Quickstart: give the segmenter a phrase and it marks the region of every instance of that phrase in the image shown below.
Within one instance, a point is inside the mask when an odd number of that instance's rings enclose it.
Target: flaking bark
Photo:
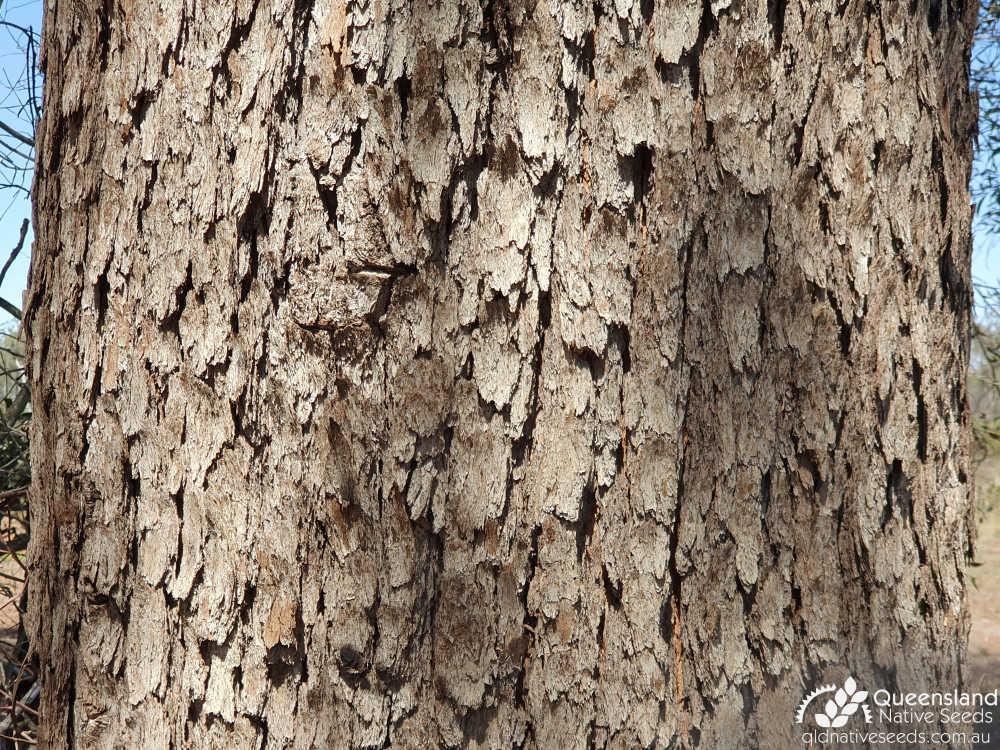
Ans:
[[[27,311],[33,391],[31,632],[43,674],[41,746],[55,748],[479,748],[798,747],[792,713],[806,690],[849,669],[861,685],[952,688],[960,683],[967,625],[964,593],[971,536],[965,372],[968,359],[971,135],[976,119],[966,76],[975,2],[641,2],[342,0],[83,3],[51,0],[44,26],[45,101],[35,190],[37,235]]]

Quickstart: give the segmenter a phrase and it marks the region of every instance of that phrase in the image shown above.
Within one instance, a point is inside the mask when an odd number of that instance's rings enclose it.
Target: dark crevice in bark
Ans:
[[[928,27],[932,35],[937,34],[940,27],[942,16],[942,3],[948,0],[927,0],[928,4],[927,9],[927,19]]]
[[[881,43],[882,55],[883,59],[888,59],[889,54],[888,45],[888,41],[881,15],[881,9],[882,5],[874,0],[866,0],[865,11],[866,18],[873,18],[878,25],[878,37]],[[912,16],[915,12],[915,4],[916,0],[911,0],[911,6],[910,13]]]
[[[302,608],[301,604],[297,604],[295,610],[295,623],[293,633],[295,641],[295,646],[299,669],[297,677],[299,684],[303,684],[307,683],[309,679],[308,656],[306,645],[304,621],[302,615]],[[304,601],[302,594],[302,579],[300,576],[299,585],[299,592],[298,603]]]
[[[661,56],[657,55],[654,65],[656,71],[662,83],[668,86],[680,86],[683,78],[689,75],[690,70],[688,66],[677,63],[666,63]]]
[[[305,50],[309,50],[309,33],[313,18],[314,0],[294,0],[292,16],[293,22],[292,40],[290,44],[291,63],[286,68],[285,84],[276,92],[275,107],[288,121],[296,122],[303,100],[305,73]],[[253,105],[251,101],[244,113]]]
[[[946,299],[953,312],[959,313],[960,323],[964,323],[965,315],[970,308],[969,291],[963,274],[956,266],[952,253],[952,244],[950,233],[947,238],[945,248],[939,258],[939,272],[942,290],[942,307]]]
[[[928,425],[927,412],[921,388],[923,376],[923,369],[915,358],[912,359],[912,379],[914,391],[916,399],[917,411],[918,432],[917,447],[918,456],[922,462],[926,462],[927,458],[927,435]]]
[[[143,232],[143,218],[145,212],[151,204],[153,188],[157,181],[158,171],[158,162],[154,161],[150,167],[150,175],[148,180],[146,181],[143,198],[137,212],[137,226],[138,234],[141,236]]]
[[[551,323],[551,292],[540,292],[538,300],[538,319],[537,338],[534,350],[532,380],[527,415],[521,435],[512,442],[511,449],[512,469],[520,466],[530,457],[539,407],[539,389],[546,332]]]
[[[640,13],[643,19],[643,23],[647,26],[651,25],[655,4],[654,0],[640,0]]]
[[[818,205],[819,225],[821,232],[825,235],[831,235],[831,227],[829,215],[829,204],[825,201],[820,201]]]
[[[241,304],[249,298],[253,280],[257,278],[259,273],[259,252],[256,241],[248,244],[248,269],[246,273],[240,281],[240,295],[239,304]]]
[[[178,521],[176,556],[174,571],[175,580],[179,574],[181,566],[183,550],[183,529],[184,507],[184,486],[182,484],[176,493],[171,494],[171,499],[173,500]]]
[[[233,16],[229,36],[222,48],[222,54],[220,62],[213,70],[213,89],[216,77],[223,73],[227,79],[227,95],[231,86],[229,70],[229,57],[238,50],[248,38],[254,23],[261,0],[254,0],[247,18],[241,22],[238,17],[238,10],[234,5]]]
[[[690,370],[684,414],[681,419],[680,441],[676,495],[669,534],[668,582],[669,588],[660,609],[659,630],[664,642],[671,646],[675,696],[679,702],[683,693],[683,658],[682,587],[683,577],[678,564],[678,558],[682,504],[687,500],[684,483],[687,452],[687,422],[691,407],[691,375]],[[686,361],[683,354],[684,342],[683,338],[688,316],[687,295],[689,257],[685,270],[683,285],[682,321],[681,326],[682,337],[680,361]]]
[[[263,750],[269,746],[269,726],[267,718],[263,716],[258,716],[246,713],[242,714],[257,731],[257,735],[259,739],[259,748]]]
[[[567,112],[567,122],[565,130],[565,134],[568,138],[579,119],[581,95],[576,87],[571,86],[563,89],[564,96]]]
[[[247,245],[251,259],[259,253],[258,243],[261,236],[265,236],[270,232],[271,206],[267,196],[267,181],[262,188],[251,195],[237,223],[237,232],[239,240]],[[190,264],[189,266],[189,279],[190,277]]]
[[[521,436],[513,441],[511,447],[511,454],[512,468],[516,468],[524,464],[525,460],[530,457],[533,440],[533,434],[537,419],[537,384],[533,384],[529,410]]]
[[[131,118],[132,127],[130,132],[134,134],[139,132],[144,122],[154,98],[154,92],[144,89],[136,95],[129,107],[129,111]]]
[[[369,688],[370,684],[366,676],[372,664],[367,655],[357,648],[351,645],[342,645],[335,656],[338,672],[341,678],[348,686],[355,689],[359,687]],[[274,646],[271,651],[282,647]]]
[[[460,165],[456,165],[451,169],[448,185],[441,192],[439,200],[438,213],[439,218],[435,219],[425,216],[424,224],[431,250],[426,262],[436,262],[446,265],[450,256],[452,234],[456,217],[453,216],[454,200],[458,184],[462,181],[466,181],[470,196],[470,216],[474,210],[478,218],[478,196],[475,177],[470,178],[470,170],[477,178],[479,172],[485,168],[486,158],[480,156]],[[417,188],[418,201],[425,193]]]
[[[620,172],[629,179],[632,184],[632,204],[630,208],[630,216],[633,220],[638,214],[644,218],[643,210],[646,197],[651,189],[653,169],[653,149],[643,142],[637,145],[631,156],[620,159]]]
[[[259,5],[259,0],[255,0],[245,21],[240,22],[238,18],[238,11],[234,6],[233,19],[233,23],[230,30],[230,35],[223,47],[227,54],[237,51],[248,38],[254,23]]]
[[[49,148],[39,148],[37,152],[39,166],[43,165],[41,160],[47,151],[48,163],[45,170],[52,174],[57,174],[63,159],[68,151],[72,149],[80,134],[83,118],[83,112],[78,110],[67,116],[59,118],[53,126],[55,132],[49,140],[54,145]]]
[[[608,326],[608,339],[609,343],[613,343],[618,349],[621,357],[623,374],[626,375],[630,373],[632,365],[631,356],[631,337],[629,329],[626,325],[619,323],[615,323]]]
[[[606,565],[602,565],[602,581],[607,602],[613,609],[617,610],[621,608],[622,600],[622,589],[623,585],[622,581],[612,582]],[[603,629],[603,616],[602,614],[601,626]]]
[[[797,615],[801,610],[803,605],[801,588],[797,585],[793,584],[790,589],[791,599],[791,612],[793,616]]]
[[[383,689],[394,695],[404,688],[407,677],[403,672],[397,670],[391,665],[377,664],[375,668],[376,677]],[[417,710],[415,707],[408,711],[406,715],[410,715]],[[407,647],[407,655],[412,652]]]
[[[687,68],[689,73],[692,96],[696,101],[700,96],[700,72],[701,57],[707,40],[718,31],[718,21],[711,8],[711,0],[704,0],[701,19],[699,25],[699,35],[693,46],[685,51],[680,57],[679,64]]]
[[[901,459],[894,459],[887,471],[886,476],[885,503],[881,520],[880,528],[884,531],[895,510],[898,514],[901,523],[912,523],[912,508],[911,495],[907,481],[903,473]]]
[[[489,163],[488,157],[484,154],[476,156],[455,166],[452,171],[449,186],[442,192],[441,201],[441,223],[444,227],[443,242],[450,244],[450,238],[452,233],[454,220],[453,213],[454,198],[458,185],[464,181],[469,209],[468,220],[475,223],[479,217],[479,199],[478,186],[480,176]],[[443,259],[447,258],[448,247],[443,247],[441,252],[436,254]]]
[[[485,155],[491,170],[495,170],[503,181],[507,182],[516,176],[522,164],[520,151],[509,134],[504,139],[503,143],[496,147],[489,144],[485,147]]]
[[[799,122],[793,123],[792,127],[795,138],[791,152],[793,155],[792,164],[797,167],[801,162],[803,154],[804,140],[804,132],[809,120],[809,118],[816,100],[817,91],[822,75],[822,63],[817,67],[815,78],[812,83],[808,99],[808,103],[805,108],[805,114]]]
[[[768,0],[767,6],[768,10],[768,20],[770,24],[774,49],[779,52],[782,48],[785,17],[787,10],[787,0]]]
[[[846,322],[839,302],[831,290],[828,287],[826,296],[828,301],[834,312],[839,330],[838,338],[842,355],[846,360],[849,356],[850,348],[852,338],[853,326]]]
[[[911,521],[910,525],[914,542],[914,548],[916,549],[918,556],[918,564],[925,565],[927,561],[926,550],[922,543],[918,529],[912,525],[912,497],[911,500]],[[942,601],[942,607],[946,606]]]
[[[187,303],[187,296],[193,291],[192,270],[192,266],[189,260],[187,267],[185,278],[180,287],[177,288],[174,293],[175,301],[173,308],[161,321],[158,321],[158,327],[164,331],[171,331],[180,338],[179,321]]]
[[[365,318],[378,338],[383,338],[385,333],[382,327],[382,319],[387,312],[392,298],[392,293],[398,280],[405,277],[417,274],[417,267],[407,264],[395,264],[391,267],[370,265],[360,266],[353,266],[348,262],[348,274],[353,276],[368,277],[375,275],[386,277],[381,283],[378,296],[370,312],[366,314]]]
[[[569,348],[568,354],[573,362],[581,369],[586,369],[590,375],[592,380],[596,384],[604,377],[605,369],[605,363],[603,353],[597,353],[588,348]]]
[[[514,54],[513,31],[509,20],[512,16],[509,3],[502,0],[488,0],[483,10],[483,17],[485,25],[485,43],[496,52],[496,59],[486,66],[509,87],[508,73],[514,61]]]
[[[583,490],[580,505],[579,515],[576,527],[575,538],[578,561],[582,561],[587,544],[592,537],[597,511],[597,500],[593,477],[591,474]]]
[[[578,71],[583,75],[586,80],[594,80],[595,76],[594,62],[596,54],[595,47],[595,33],[592,29],[590,33],[585,34],[582,43],[578,44],[575,39],[563,38],[563,44],[572,59]],[[567,108],[567,121],[565,132],[568,136],[579,121],[583,96],[578,85],[574,83],[564,88],[564,96]]]
[[[762,476],[760,490],[760,497],[761,515],[762,519],[766,519],[772,498],[772,469],[769,468]]]
[[[740,685],[740,691],[742,703],[742,713],[745,727],[749,728],[751,724],[751,720],[755,712],[759,706],[759,700],[754,694],[753,685],[748,681]]]
[[[426,517],[418,522],[424,531],[423,538],[427,546],[427,563],[424,567],[424,586],[419,607],[421,630],[419,638],[423,641],[429,638],[429,670],[427,679],[433,688],[437,680],[438,672],[436,660],[437,616],[441,601],[440,582],[444,569],[445,544],[441,533],[435,531],[434,502],[427,502]],[[450,459],[454,430],[453,425],[446,425],[442,431],[444,445],[440,460],[446,470]],[[433,499],[434,489],[430,491]]]
[[[98,31],[95,54],[99,62],[100,71],[103,72],[107,69],[111,35],[111,19],[115,4],[112,0],[103,0],[102,8],[97,10],[96,14],[97,18]]]
[[[306,161],[312,174],[318,194],[326,212],[328,220],[328,226],[331,226],[336,232],[338,229],[338,202],[336,188],[328,185],[323,185],[321,173],[312,165],[311,161],[307,159]],[[256,250],[254,246],[254,255]]]
[[[191,700],[187,712],[187,720],[184,726],[184,735],[185,745],[186,747],[189,739],[189,732],[190,728],[198,725],[201,719],[204,704],[204,700],[195,698]]]
[[[401,140],[405,143],[407,139],[405,127],[409,111],[409,100],[412,93],[412,81],[405,73],[394,82],[394,89],[400,104],[400,132]]]
[[[536,748],[538,747],[535,733],[534,724],[529,717],[526,724],[525,735],[521,742],[513,750],[523,750],[527,747]]]
[[[539,540],[542,530],[541,524],[533,526],[530,537],[530,546],[526,562],[527,567],[524,585],[519,594],[519,601],[524,613],[522,621],[522,633],[527,633],[529,641],[533,641],[538,623],[538,616],[531,614],[528,603],[528,597],[531,585],[537,570],[538,558]],[[514,692],[515,705],[519,708],[523,708],[525,704],[525,694],[524,681],[526,669],[526,664],[531,648],[529,643],[523,650],[522,658],[518,670]]]
[[[837,416],[831,411],[831,419],[837,423],[834,442],[830,450],[832,459],[835,452],[841,447],[841,440],[846,419],[847,413],[846,409],[841,409]],[[848,464],[845,468],[848,479],[850,476],[850,465]]]
[[[681,55],[675,68],[686,70],[691,91],[692,98],[696,100],[700,97],[700,68],[698,52],[690,49]],[[672,81],[677,77],[674,72],[675,66],[668,64],[664,66],[667,72],[667,78]]]
[[[917,286],[917,299],[923,302],[927,300],[927,287],[928,283],[927,278],[927,272],[925,271],[920,277],[920,282]],[[942,273],[941,277],[943,280],[944,276]],[[941,270],[939,265],[938,270]]]
[[[244,585],[243,595],[239,605],[239,613],[240,621],[244,624],[249,624],[257,594],[257,589],[256,585],[248,581]],[[323,592],[321,589],[320,594],[320,599],[322,602]],[[318,611],[322,614],[321,606]]]
[[[681,429],[678,438],[680,444],[677,471],[678,475],[675,500],[670,531],[668,568],[669,576],[669,591],[661,608],[660,621],[660,632],[664,640],[677,648],[681,623],[682,579],[677,560],[679,542],[682,504],[686,499],[684,488],[684,477],[686,464],[687,422],[692,406],[691,394],[693,370],[688,369],[687,395],[684,401],[684,413],[681,419]],[[682,280],[681,291],[681,316],[677,362],[686,363],[687,333],[689,310],[688,299],[692,259],[694,251],[695,236],[692,236],[681,249]]]
[[[362,126],[358,125],[351,134],[351,147],[347,158],[337,177],[337,188],[341,187],[346,176],[351,170],[361,150],[362,142]]]
[[[367,68],[360,65],[353,64],[347,67],[351,74],[353,83],[359,87],[363,87],[367,85]],[[348,40],[350,37],[350,30],[347,34]]]
[[[554,196],[559,188],[559,179],[561,171],[561,164],[557,161],[545,172],[537,179],[532,187],[533,194],[539,198],[544,199]]]
[[[937,175],[937,179],[939,191],[939,207],[941,220],[942,224],[947,224],[948,212],[948,197],[949,193],[947,181],[947,174],[944,168],[942,152],[938,138],[935,135],[932,139],[931,160],[931,169]]]
[[[173,48],[173,56],[176,64],[182,64],[181,53],[190,37],[191,16],[184,13],[177,32],[177,36]]]
[[[95,289],[97,316],[96,327],[99,332],[103,329],[109,304],[110,284],[106,272],[100,274]],[[95,391],[99,389],[100,378],[95,376]]]
[[[607,615],[607,611],[605,607],[601,612],[595,634],[595,641],[599,652],[604,648],[605,640],[605,628]],[[598,682],[600,677],[600,669],[601,659],[596,659],[592,673],[595,682]]]
[[[755,602],[757,594],[757,582],[751,584],[747,589],[737,575],[737,586],[742,600],[743,618],[745,623],[750,623],[754,621],[753,614],[753,606]],[[734,546],[736,542],[736,539],[730,534],[730,541]],[[748,640],[748,648],[750,644]]]

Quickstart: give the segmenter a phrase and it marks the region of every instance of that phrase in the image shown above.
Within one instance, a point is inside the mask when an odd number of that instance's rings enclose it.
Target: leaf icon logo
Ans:
[[[825,684],[817,687],[806,695],[801,702],[795,715],[795,724],[803,724],[808,709],[815,699],[826,694],[827,699],[822,712],[812,714],[817,726],[824,728],[840,728],[862,708],[865,723],[871,723],[872,719],[869,707],[865,702],[869,695],[868,691],[859,689],[855,679],[849,675],[841,688],[834,684]]]

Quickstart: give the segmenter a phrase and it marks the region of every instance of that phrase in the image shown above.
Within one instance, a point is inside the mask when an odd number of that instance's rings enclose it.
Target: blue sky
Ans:
[[[973,233],[973,254],[972,273],[974,282],[994,286],[1000,284],[1000,241],[995,234],[976,229]]]
[[[0,27],[0,119],[23,133],[32,133],[30,119],[19,116],[17,104],[18,95],[11,92],[11,85],[17,83],[24,73],[25,61],[23,38],[19,33],[5,27]],[[31,209],[27,196],[20,190],[0,189],[0,266],[5,263],[17,241],[22,221],[30,217]],[[32,236],[30,229],[24,248],[8,272],[0,288],[0,296],[21,308],[21,296],[27,282]],[[25,27],[32,27],[36,33],[40,30],[42,3],[38,0],[0,0],[0,19]],[[0,327],[7,328],[13,324],[13,318],[0,309]]]
[[[24,132],[31,132],[30,123],[18,119],[16,113],[11,111],[12,99],[9,95],[7,81],[16,81],[24,69],[23,41],[9,30],[0,27],[0,118]],[[20,191],[0,189],[0,266],[6,261],[17,240],[22,220],[30,217],[30,204],[26,196]],[[974,226],[973,239],[974,247],[972,269],[974,282],[990,285],[1000,285],[1000,236],[984,231],[982,227]],[[27,282],[32,236],[29,228],[28,238],[22,251],[0,286],[0,296],[21,308],[21,295]],[[32,27],[36,32],[40,31],[42,4],[40,0],[0,0],[0,18],[25,27]],[[0,328],[11,326],[14,320],[0,309]]]

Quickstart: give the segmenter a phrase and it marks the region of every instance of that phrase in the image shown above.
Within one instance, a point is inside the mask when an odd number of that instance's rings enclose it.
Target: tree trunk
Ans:
[[[964,599],[972,537],[965,382],[970,304],[970,209],[967,188],[976,115],[966,76],[977,3],[678,0],[429,2],[312,0],[221,3],[48,1],[44,34],[45,95],[35,195],[36,242],[28,307],[33,391],[31,630],[43,673],[41,746],[55,748],[776,748],[800,746],[793,712],[808,689],[852,675],[869,689],[959,688],[968,620]]]

